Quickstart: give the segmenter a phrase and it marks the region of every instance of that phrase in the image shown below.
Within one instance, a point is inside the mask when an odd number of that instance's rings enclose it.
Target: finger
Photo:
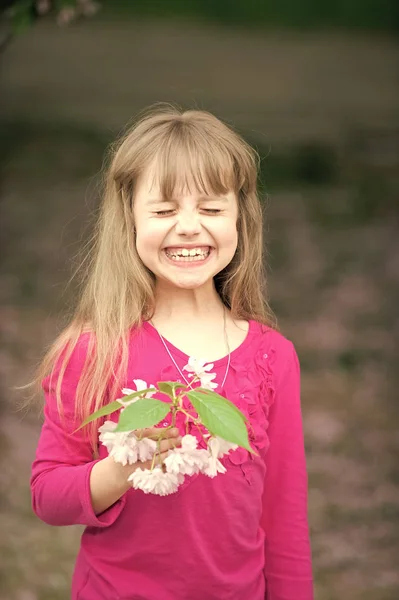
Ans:
[[[156,439],[154,440],[162,439],[171,438],[169,437],[177,438],[179,435],[179,430],[176,428],[167,429],[169,428],[161,428],[153,427],[151,428],[141,429],[136,431],[136,434],[139,439],[142,439],[142,437],[147,437],[151,439]]]
[[[160,444],[160,451],[163,452],[177,447],[181,445],[181,437],[176,438],[172,437],[174,438],[169,438],[161,441]]]
[[[180,434],[179,429],[175,427],[173,428],[161,428],[155,427],[154,426],[153,431],[156,435],[163,434],[167,437],[178,437]]]
[[[158,464],[156,465],[163,463],[163,462],[166,458],[168,455],[168,451],[164,451],[166,452],[161,452],[160,454],[156,456],[155,460],[155,464]]]
[[[142,470],[151,469],[153,463],[152,459],[142,463],[136,463],[135,466],[134,470],[140,469]],[[165,451],[164,451],[159,454],[157,454],[154,460],[154,465],[158,465],[162,463],[166,458],[168,455],[169,450]]]

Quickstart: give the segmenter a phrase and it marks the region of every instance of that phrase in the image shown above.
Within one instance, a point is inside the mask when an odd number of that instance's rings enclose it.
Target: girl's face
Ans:
[[[138,253],[143,263],[155,276],[157,280],[182,289],[196,289],[212,281],[214,276],[221,271],[231,262],[237,247],[237,222],[238,208],[236,194],[232,192],[219,196],[207,196],[201,193],[191,193],[187,190],[170,201],[163,200],[158,186],[148,172],[140,178],[134,197],[134,217],[136,229],[136,245]]]

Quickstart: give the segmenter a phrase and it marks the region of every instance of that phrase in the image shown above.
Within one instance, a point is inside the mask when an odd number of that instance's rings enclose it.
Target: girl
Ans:
[[[50,525],[85,524],[73,578],[72,596],[74,600],[309,600],[313,598],[310,548],[307,515],[307,481],[299,390],[299,364],[293,345],[273,328],[271,314],[264,299],[262,268],[262,213],[256,189],[257,163],[256,153],[237,134],[209,113],[198,111],[180,112],[169,107],[144,116],[113,149],[105,183],[105,192],[79,305],[71,322],[45,358],[39,376],[46,394],[45,419],[32,471],[31,485],[34,512]],[[105,403],[120,397],[120,390],[137,377],[147,382],[188,380],[183,368],[190,356],[204,357],[212,363],[218,392],[236,404],[250,420],[250,440],[256,455],[239,448],[222,459],[228,472],[211,479],[202,475],[189,477],[176,493],[166,496],[147,495],[132,488],[126,479],[144,463],[123,466],[115,462],[98,442],[98,423],[76,431],[84,418]],[[162,457],[177,444],[184,431],[169,429],[161,445]],[[166,421],[144,432],[150,438],[170,423]]]

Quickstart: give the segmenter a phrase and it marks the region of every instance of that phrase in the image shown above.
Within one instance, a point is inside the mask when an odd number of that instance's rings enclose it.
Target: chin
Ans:
[[[200,288],[204,286],[208,283],[208,280],[206,281],[190,280],[188,281],[170,281],[169,283],[180,289],[186,289],[188,290]]]
[[[193,275],[191,276],[187,276],[173,277],[171,278],[163,276],[162,279],[166,284],[179,289],[185,289],[189,290],[196,289],[207,286],[213,280],[213,276],[205,278]]]

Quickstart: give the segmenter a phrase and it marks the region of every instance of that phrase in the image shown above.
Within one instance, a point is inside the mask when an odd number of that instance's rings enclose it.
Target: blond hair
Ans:
[[[197,110],[182,111],[168,105],[153,109],[138,120],[111,149],[104,179],[104,195],[90,250],[81,267],[81,296],[71,322],[58,337],[38,368],[36,384],[57,368],[55,388],[58,406],[62,412],[61,384],[69,361],[83,333],[90,332],[86,362],[81,373],[76,393],[75,418],[82,420],[103,404],[106,398],[115,399],[120,389],[120,383],[126,374],[130,334],[144,321],[151,318],[154,310],[154,276],[141,261],[136,250],[134,235],[133,208],[135,187],[144,170],[155,163],[161,193],[168,198],[179,188],[191,185],[204,194],[221,194],[234,190],[238,199],[238,248],[230,264],[215,277],[215,286],[224,304],[229,308],[234,319],[252,319],[274,327],[274,318],[265,298],[265,280],[262,235],[262,210],[257,193],[258,155],[238,134],[210,113]],[[98,424],[92,423],[89,431],[94,449]]]

